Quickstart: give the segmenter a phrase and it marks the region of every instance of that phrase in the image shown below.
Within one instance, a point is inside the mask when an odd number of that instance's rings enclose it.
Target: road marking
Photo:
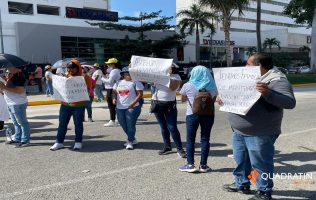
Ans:
[[[166,159],[154,162],[142,164],[142,165],[133,166],[120,169],[106,172],[102,173],[97,173],[93,175],[80,178],[68,181],[60,182],[55,183],[41,186],[28,189],[16,192],[10,193],[0,193],[0,199],[7,198],[13,198],[11,197],[22,195],[26,193],[35,192],[43,190],[48,189],[59,187],[61,186],[74,184],[102,177],[114,174],[117,174],[141,168],[144,168],[152,166],[169,162],[178,160],[180,158],[173,158],[171,159]],[[280,137],[284,137],[291,136],[299,134],[306,133],[313,131],[316,131],[316,128],[311,128],[313,129],[308,129],[300,131],[296,131],[291,133],[283,134],[280,135]],[[216,148],[211,148],[211,150],[221,150],[232,149],[232,145],[228,145],[228,146]]]
[[[58,187],[68,185],[74,184],[102,177],[114,174],[117,174],[141,168],[144,168],[156,165],[178,160],[180,158],[174,158],[170,159],[166,159],[154,162],[144,164],[135,166],[128,167],[116,170],[106,172],[102,173],[97,173],[93,175],[80,178],[68,181],[60,182],[55,183],[41,186],[24,190],[16,192],[10,193],[0,193],[0,197],[1,199],[6,198],[13,198],[11,197],[22,195],[26,193],[36,192],[39,191]]]

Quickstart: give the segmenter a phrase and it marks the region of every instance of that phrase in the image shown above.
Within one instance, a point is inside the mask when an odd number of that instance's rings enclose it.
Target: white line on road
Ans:
[[[142,164],[142,165],[133,166],[120,169],[106,172],[102,173],[97,173],[93,175],[80,178],[68,181],[60,182],[55,183],[41,186],[28,189],[16,192],[10,193],[0,193],[0,199],[7,198],[8,198],[21,195],[27,193],[39,191],[43,190],[48,189],[59,187],[61,186],[74,184],[94,179],[114,174],[117,174],[141,168],[144,168],[152,166],[169,162],[176,160],[180,158],[174,158],[170,159],[166,159],[154,162]],[[307,133],[312,131],[316,131],[316,128],[311,128],[313,129],[308,129],[280,135],[280,137],[284,137],[291,136],[299,134]],[[212,148],[212,150],[227,149],[232,149],[231,145],[227,146],[218,148]]]

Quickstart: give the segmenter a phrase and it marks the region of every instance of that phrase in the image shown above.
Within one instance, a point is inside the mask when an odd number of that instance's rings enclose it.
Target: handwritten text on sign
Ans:
[[[131,67],[129,70],[131,76],[133,81],[151,82],[167,86],[169,86],[170,77],[169,74],[170,69],[172,65],[173,59],[169,59],[153,58],[137,56],[132,56],[131,61]]]
[[[261,95],[256,89],[256,83],[259,79],[261,75],[260,74],[260,67],[233,67],[229,68],[213,68],[214,76],[215,80],[220,97],[223,104],[220,108],[221,111],[229,112],[238,114],[242,115],[246,115],[247,113],[260,97]]]
[[[64,102],[70,103],[82,101],[88,101],[89,99],[87,88],[87,86],[85,82],[84,77],[80,76],[72,77],[68,78],[60,76],[54,75],[53,76],[52,80],[53,82],[53,92],[54,90],[53,98],[57,100],[60,100]]]

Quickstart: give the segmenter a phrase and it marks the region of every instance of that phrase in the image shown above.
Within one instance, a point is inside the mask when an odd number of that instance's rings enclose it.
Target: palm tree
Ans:
[[[249,3],[249,0],[199,0],[202,6],[210,6],[210,8],[222,13],[222,20],[225,37],[225,42],[226,56],[227,66],[232,66],[232,61],[230,45],[230,34],[231,18],[234,11],[237,10],[240,16],[244,12],[242,12]]]
[[[195,4],[194,4],[187,10],[182,10],[175,16],[183,18],[179,21],[178,26],[180,29],[180,34],[184,34],[192,35],[195,28],[196,46],[196,63],[199,64],[200,60],[200,30],[203,34],[206,28],[207,29],[211,29],[211,32],[215,32],[215,28],[213,24],[214,23],[209,22],[214,19],[217,19],[217,16],[213,13],[204,11],[201,7]]]
[[[263,49],[266,49],[268,47],[271,55],[272,53],[272,48],[273,46],[277,46],[279,49],[279,50],[281,49],[280,45],[280,41],[279,41],[275,38],[266,38],[263,44]]]

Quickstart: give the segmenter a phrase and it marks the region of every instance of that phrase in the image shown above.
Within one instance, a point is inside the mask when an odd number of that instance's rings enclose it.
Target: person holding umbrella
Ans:
[[[26,80],[21,68],[12,66],[6,69],[5,77],[7,81],[6,83],[0,82],[0,90],[4,92],[4,97],[7,103],[10,117],[14,125],[15,131],[15,136],[14,140],[8,141],[7,140],[7,144],[15,144],[17,148],[20,147],[25,147],[29,145],[30,139],[30,128],[26,113],[27,105],[28,101],[27,101],[25,85]]]

